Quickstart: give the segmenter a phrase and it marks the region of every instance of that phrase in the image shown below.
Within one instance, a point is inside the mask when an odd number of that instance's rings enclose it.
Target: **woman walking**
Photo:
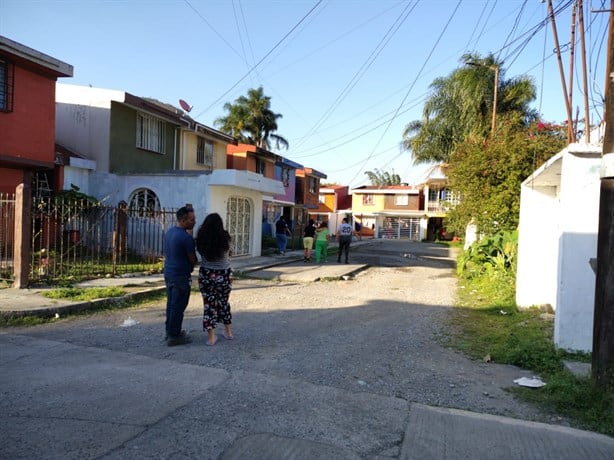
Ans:
[[[316,229],[315,224],[313,219],[309,219],[308,224],[304,230],[303,244],[304,250],[304,262],[311,262],[311,254],[314,242],[315,232],[316,234]]]
[[[322,258],[325,263],[327,262],[328,254],[327,250],[330,237],[330,233],[328,228],[328,224],[326,221],[322,221],[317,231],[315,239],[316,263],[319,263],[321,258]]]
[[[228,340],[232,340],[233,336],[231,328],[232,318],[229,300],[232,283],[232,270],[230,266],[231,238],[228,232],[224,229],[221,217],[216,213],[211,213],[204,220],[197,232],[196,245],[198,251],[201,256],[201,266],[199,272],[199,286],[203,299],[204,306],[203,329],[208,334],[207,345],[212,346],[218,341],[215,332],[216,323],[223,322],[225,330],[223,337]]]

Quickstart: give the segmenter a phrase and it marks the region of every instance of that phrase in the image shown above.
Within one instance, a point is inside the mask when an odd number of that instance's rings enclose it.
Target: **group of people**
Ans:
[[[313,219],[310,219],[303,233],[304,261],[309,263],[312,259],[312,252],[315,252],[315,262],[319,264],[321,259],[324,263],[328,261],[328,246],[331,236],[327,221],[320,222],[317,226]],[[336,262],[340,263],[343,255],[346,264],[349,263],[349,249],[354,231],[347,218],[343,218],[342,223],[339,227],[337,232],[339,244],[339,248]]]
[[[177,224],[166,233],[164,244],[164,277],[167,295],[166,316],[166,342],[168,346],[184,345],[191,342],[189,335],[182,329],[183,317],[189,301],[192,279],[192,271],[198,262],[196,251],[201,257],[198,280],[200,290],[203,300],[203,329],[207,334],[206,345],[213,346],[217,343],[216,325],[221,322],[224,327],[223,337],[227,340],[233,340],[232,317],[229,300],[232,287],[232,271],[230,263],[231,247],[231,236],[224,228],[222,219],[218,213],[208,214],[198,229],[194,239],[193,232],[196,221],[194,210],[189,207],[182,207],[176,212]],[[312,261],[312,252],[315,246],[315,263],[328,262],[328,245],[331,237],[327,221],[321,222],[317,226],[311,218],[304,230],[303,244],[305,262]],[[337,263],[344,256],[345,263],[348,263],[349,249],[354,230],[345,217],[338,229],[339,249]],[[288,225],[282,215],[276,224],[276,234],[280,253],[285,254],[287,236],[291,234]]]
[[[228,340],[234,339],[231,328],[232,320],[229,300],[232,284],[232,270],[230,265],[231,245],[231,237],[223,226],[223,222],[219,214],[213,212],[207,216],[199,227],[195,239],[192,232],[196,222],[194,210],[188,207],[182,207],[176,213],[177,225],[169,230],[165,236],[164,257],[164,277],[167,295],[166,316],[166,342],[168,346],[184,345],[191,342],[191,338],[182,327],[184,313],[189,301],[193,269],[197,263],[196,250],[201,256],[198,280],[204,306],[203,329],[208,335],[206,345],[213,346],[218,340],[215,330],[217,324],[221,322],[224,326],[223,337]]]

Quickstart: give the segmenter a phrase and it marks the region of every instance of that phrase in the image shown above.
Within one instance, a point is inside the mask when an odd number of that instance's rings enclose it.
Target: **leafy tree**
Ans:
[[[518,130],[519,114],[501,118],[497,137],[484,140],[481,136],[473,136],[457,146],[450,156],[449,161],[448,178],[452,189],[461,193],[461,202],[448,214],[448,225],[449,229],[462,233],[469,222],[473,221],[485,235],[492,235],[500,231],[514,231],[518,225],[520,202],[520,184],[524,180],[547,159],[562,149],[566,144],[566,130],[563,126],[534,123],[526,130]]]
[[[213,123],[223,132],[233,136],[240,142],[267,149],[271,149],[271,141],[275,144],[276,148],[289,148],[289,143],[285,138],[275,133],[278,129],[277,120],[283,117],[271,110],[271,98],[264,95],[262,85],[257,89],[248,89],[247,96],[240,96],[233,104],[229,103],[224,104],[224,109],[229,113],[224,117],[217,118]]]
[[[417,163],[431,162],[447,162],[455,148],[469,137],[484,139],[490,135],[495,83],[494,72],[496,67],[499,72],[497,91],[497,118],[511,113],[518,113],[518,117],[514,118],[519,125],[525,127],[537,119],[537,113],[528,106],[535,97],[535,88],[531,80],[524,76],[506,80],[504,76],[503,62],[496,60],[492,54],[483,58],[478,54],[464,54],[461,59],[462,65],[446,77],[436,78],[430,86],[431,94],[425,102],[422,119],[409,122],[403,133],[403,146],[412,152],[412,156]]]
[[[401,184],[401,179],[399,175],[394,173],[394,169],[391,173],[387,171],[382,171],[376,168],[374,171],[369,171],[365,172],[369,179],[372,185],[380,186],[385,185],[397,185]]]

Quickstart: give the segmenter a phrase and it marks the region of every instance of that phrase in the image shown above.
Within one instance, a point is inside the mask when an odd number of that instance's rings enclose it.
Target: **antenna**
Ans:
[[[183,99],[179,99],[179,103],[182,109],[186,111],[188,114],[192,109],[192,107],[184,100]]]

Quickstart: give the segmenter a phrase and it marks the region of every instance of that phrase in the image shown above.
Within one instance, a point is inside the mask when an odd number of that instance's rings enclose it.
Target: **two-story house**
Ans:
[[[175,209],[188,203],[194,208],[199,225],[208,213],[216,212],[221,215],[232,237],[235,255],[261,255],[261,226],[263,197],[282,192],[281,183],[271,178],[241,168],[227,169],[227,148],[235,143],[234,138],[196,122],[181,110],[155,100],[136,96],[122,91],[71,85],[57,85],[57,142],[95,161],[96,169],[88,174],[78,174],[69,170],[65,176],[64,189],[74,183],[84,192],[97,197],[114,206],[121,202],[127,203],[129,209],[142,209],[145,216],[170,208]]]
[[[55,87],[57,78],[73,76],[73,69],[71,65],[0,35],[0,195],[5,195],[0,208],[0,241],[0,273],[14,273],[15,287],[26,287],[29,268],[28,262],[31,234],[31,198],[43,192],[50,192],[52,185],[55,155]],[[16,192],[18,197],[15,203],[12,197]]]
[[[426,226],[426,234],[424,238],[431,241],[440,238],[446,238],[447,234],[445,230],[445,218],[449,210],[456,206],[460,201],[460,195],[449,188],[447,175],[448,165],[444,163],[440,163],[433,166],[426,171],[423,178],[417,186],[421,189],[422,201],[421,209],[425,210]]]
[[[361,186],[352,190],[352,209],[354,220],[364,227],[369,227],[373,229],[375,238],[383,238],[398,239],[405,238],[415,241],[420,241],[424,236],[426,229],[425,213],[421,206],[421,191],[416,187],[405,185],[390,185],[388,186]]]

